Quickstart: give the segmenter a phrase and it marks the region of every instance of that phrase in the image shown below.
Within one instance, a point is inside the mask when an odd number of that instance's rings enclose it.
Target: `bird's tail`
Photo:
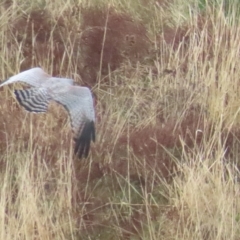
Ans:
[[[48,106],[50,99],[49,94],[48,94],[46,89],[44,88],[28,88],[30,89],[19,90],[15,90],[15,94],[16,98],[20,104],[22,106],[28,111],[37,113],[42,112],[46,112],[48,108]]]

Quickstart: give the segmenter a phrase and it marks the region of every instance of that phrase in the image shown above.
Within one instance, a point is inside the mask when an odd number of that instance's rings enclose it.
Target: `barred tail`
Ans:
[[[46,112],[48,108],[48,103],[49,105],[50,98],[46,90],[47,89],[39,88],[29,88],[31,89],[20,90],[16,90],[14,91],[16,98],[20,104],[22,106],[28,111],[37,113],[42,112]]]

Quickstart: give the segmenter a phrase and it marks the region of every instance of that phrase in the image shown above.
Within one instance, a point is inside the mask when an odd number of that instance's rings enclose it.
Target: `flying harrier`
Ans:
[[[12,77],[0,84],[0,87],[11,83],[20,82],[30,85],[30,88],[23,90],[16,90],[14,91],[16,98],[20,104],[28,111],[37,113],[46,112],[48,108],[48,103],[52,100],[64,106],[70,116],[71,125],[74,135],[75,147],[74,152],[79,158],[88,156],[90,147],[91,140],[95,142],[95,115],[92,95],[88,87],[73,86],[74,83],[72,79],[53,77],[49,75],[40,68],[36,67],[22,72]]]

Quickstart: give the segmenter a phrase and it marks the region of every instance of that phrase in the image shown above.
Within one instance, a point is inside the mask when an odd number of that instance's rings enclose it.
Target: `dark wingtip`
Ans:
[[[85,123],[85,124],[81,133],[80,137],[76,139],[75,140],[76,143],[75,144],[74,154],[75,154],[80,158],[84,157],[87,158],[89,153],[91,141],[95,141],[95,129],[94,122],[92,121]]]

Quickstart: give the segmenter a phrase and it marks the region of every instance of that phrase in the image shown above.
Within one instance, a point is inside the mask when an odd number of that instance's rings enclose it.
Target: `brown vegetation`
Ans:
[[[172,13],[180,11],[173,1],[142,1],[138,7],[144,14],[131,14],[135,9],[125,1],[115,5],[97,4],[62,4],[62,9],[56,9],[48,6],[42,7],[35,3],[23,11],[24,7],[20,1],[4,1],[1,7],[3,27],[0,37],[0,74],[5,78],[15,72],[39,65],[53,74],[73,78],[78,82],[92,88],[96,99],[97,129],[97,142],[92,146],[90,156],[87,160],[79,161],[73,157],[70,127],[64,109],[54,104],[50,105],[48,114],[32,115],[24,112],[12,97],[11,91],[5,88],[1,91],[0,163],[1,197],[0,205],[3,210],[0,217],[2,226],[7,226],[0,233],[8,239],[18,238],[41,239],[223,239],[238,239],[240,206],[237,200],[238,195],[239,139],[239,104],[238,95],[239,87],[237,58],[239,54],[239,28],[228,23],[221,13],[198,13],[182,24],[175,22],[168,16],[160,22],[163,12]]]

